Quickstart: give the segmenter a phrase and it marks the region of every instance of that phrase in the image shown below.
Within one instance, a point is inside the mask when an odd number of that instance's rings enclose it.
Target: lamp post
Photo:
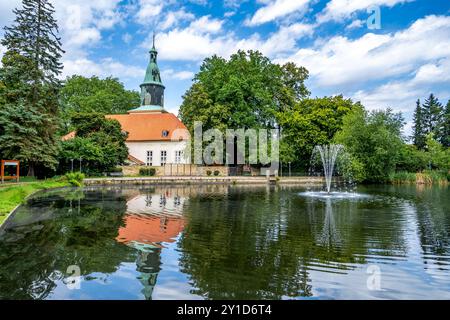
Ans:
[[[82,171],[82,158],[81,156],[79,160],[80,162],[80,174]]]
[[[74,166],[74,159],[71,159],[71,172],[73,172]]]
[[[289,166],[289,177],[291,177],[291,162],[288,162]]]

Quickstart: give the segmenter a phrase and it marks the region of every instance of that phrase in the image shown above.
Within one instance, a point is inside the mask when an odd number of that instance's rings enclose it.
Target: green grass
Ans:
[[[434,185],[444,185],[442,186],[448,185],[450,176],[445,172],[435,171],[431,170],[427,170],[421,173],[401,172],[397,172],[390,175],[389,180],[392,184],[413,184]]]
[[[9,184],[0,186],[0,225],[2,224],[9,212],[15,208],[18,205],[23,203],[26,197],[32,194],[36,191],[68,186],[67,181],[57,180],[47,180],[43,181],[27,182],[22,182],[18,184]]]

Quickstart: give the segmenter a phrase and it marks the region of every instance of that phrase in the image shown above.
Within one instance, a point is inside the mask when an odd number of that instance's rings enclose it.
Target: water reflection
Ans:
[[[336,246],[340,246],[342,241],[338,231],[337,230],[334,218],[332,207],[332,199],[326,199],[326,203],[325,218],[323,225],[322,233],[319,235],[318,241],[321,245],[330,249]]]
[[[448,189],[417,189],[413,187],[360,187],[359,192],[371,197],[332,199],[299,196],[301,188],[209,185],[205,186],[126,188],[87,188],[83,191],[66,189],[43,193],[19,209],[0,234],[0,298],[33,299],[144,299],[179,298],[229,299],[348,298],[450,298],[450,215],[446,208],[450,207]],[[366,267],[373,264],[379,266],[383,274],[382,292],[368,291]],[[66,271],[69,265],[79,265],[82,275],[81,290],[69,290],[66,285],[68,275]]]

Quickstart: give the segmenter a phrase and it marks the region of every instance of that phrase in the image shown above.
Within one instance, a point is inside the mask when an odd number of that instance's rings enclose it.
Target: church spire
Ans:
[[[155,32],[153,32],[153,41],[152,50],[155,50],[156,52],[155,43]]]
[[[141,89],[141,107],[137,109],[130,111],[132,112],[151,111],[157,111],[164,112],[164,92],[165,88],[162,83],[159,68],[157,62],[157,56],[158,52],[155,46],[155,33],[153,33],[153,41],[151,50],[149,51],[150,55],[150,60],[148,65],[146,71],[145,77],[143,83],[140,85]]]

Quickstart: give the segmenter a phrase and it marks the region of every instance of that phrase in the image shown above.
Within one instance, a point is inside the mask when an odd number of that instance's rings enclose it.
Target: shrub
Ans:
[[[144,176],[155,176],[156,174],[156,169],[154,168],[140,168],[139,171],[139,175]]]
[[[212,172],[209,170],[206,171],[207,176],[211,176]]]
[[[214,176],[219,176],[220,174],[221,173],[217,170],[214,171]]]
[[[67,173],[65,176],[65,178],[72,186],[81,187],[85,176],[83,173],[79,172],[70,172],[72,173]]]
[[[109,172],[114,173],[119,173],[123,172],[123,168],[120,167],[117,167],[110,169]]]

